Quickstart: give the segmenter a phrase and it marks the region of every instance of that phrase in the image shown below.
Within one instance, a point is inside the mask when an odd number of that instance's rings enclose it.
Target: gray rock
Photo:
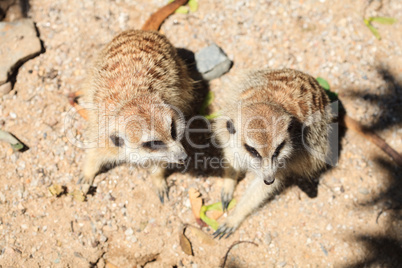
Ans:
[[[205,80],[211,80],[219,77],[229,71],[232,65],[232,62],[226,55],[222,50],[222,49],[215,44],[213,44],[201,50],[195,54],[195,58],[197,69],[201,74]]]
[[[41,52],[42,47],[32,20],[28,19],[24,19],[12,22],[0,22],[0,59],[1,57],[0,66],[0,85],[6,83],[10,74],[12,73],[17,66]]]

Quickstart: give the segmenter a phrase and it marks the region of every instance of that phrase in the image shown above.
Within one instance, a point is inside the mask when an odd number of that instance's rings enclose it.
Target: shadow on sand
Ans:
[[[381,170],[383,182],[387,187],[384,191],[375,196],[370,200],[360,205],[360,209],[374,210],[378,211],[377,217],[371,220],[385,227],[380,234],[361,233],[353,234],[352,240],[359,244],[365,253],[365,257],[353,263],[348,263],[343,266],[348,267],[401,267],[402,261],[402,167],[399,167],[387,157],[382,156],[378,156],[372,159],[375,168]],[[361,98],[381,108],[381,114],[373,124],[366,127],[374,131],[382,131],[388,128],[402,125],[402,83],[396,79],[387,68],[379,67],[378,72],[386,83],[386,87],[381,94],[367,94],[369,93],[354,94],[356,98]]]

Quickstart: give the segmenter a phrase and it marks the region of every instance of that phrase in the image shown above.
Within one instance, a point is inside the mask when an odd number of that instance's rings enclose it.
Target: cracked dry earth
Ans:
[[[73,138],[81,138],[87,122],[77,117],[71,122],[67,120],[71,110],[65,95],[80,88],[97,51],[115,35],[124,29],[140,27],[151,13],[167,2],[163,0],[140,1],[72,0],[31,0],[28,16],[35,21],[45,52],[23,64],[19,69],[14,89],[0,100],[0,128],[11,132],[30,147],[24,153],[13,153],[8,144],[0,142],[0,267],[215,267],[219,265],[229,246],[239,240],[252,241],[259,245],[240,244],[232,249],[228,257],[227,267],[396,267],[402,263],[402,214],[402,171],[387,155],[357,134],[347,130],[340,141],[339,163],[320,176],[316,194],[296,185],[286,189],[248,218],[228,240],[217,240],[212,244],[206,244],[190,232],[186,233],[192,244],[194,256],[185,255],[179,244],[179,235],[184,224],[196,225],[190,206],[187,189],[194,187],[200,191],[207,205],[220,200],[221,178],[200,172],[192,174],[174,173],[167,178],[171,199],[162,206],[153,189],[147,172],[123,165],[98,176],[95,181],[96,191],[84,202],[78,202],[70,194],[76,189],[85,151],[72,143]],[[216,95],[211,110],[219,111],[232,90],[224,85],[240,70],[254,68],[295,68],[326,79],[339,95],[349,115],[377,132],[397,151],[402,152],[401,104],[402,84],[402,2],[397,0],[372,1],[324,0],[260,1],[200,0],[198,11],[188,14],[175,14],[165,21],[162,30],[175,46],[195,52],[212,43],[217,43],[235,63],[232,70],[222,77],[210,82],[210,89]],[[363,18],[371,16],[393,17],[400,20],[392,25],[375,24],[383,38],[378,41],[363,23]],[[64,186],[67,192],[59,197],[50,196],[48,187],[54,183]],[[235,198],[239,199],[250,180],[247,176],[236,188]],[[202,228],[211,235],[213,230]]]

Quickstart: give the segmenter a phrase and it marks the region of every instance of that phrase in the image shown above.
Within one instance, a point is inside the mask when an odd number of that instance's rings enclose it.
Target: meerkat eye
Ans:
[[[176,128],[175,123],[175,122],[172,118],[171,131],[171,138],[172,136],[173,140],[176,140],[177,136]]]
[[[258,153],[256,149],[246,144],[244,144],[245,147],[248,152],[254,157],[260,159],[262,159],[261,155]]]
[[[272,159],[277,158],[281,150],[284,146],[285,145],[285,141],[283,141],[276,149],[273,155],[272,154]]]
[[[152,150],[157,150],[163,148],[167,147],[166,146],[166,144],[162,141],[156,140],[154,141],[145,142],[141,145],[145,148]]]
[[[228,130],[230,134],[234,134],[236,133],[236,129],[235,128],[232,120],[228,120],[226,123],[227,130]]]
[[[117,135],[111,135],[110,138],[114,145],[118,147],[122,147],[124,144],[124,139],[120,137]]]

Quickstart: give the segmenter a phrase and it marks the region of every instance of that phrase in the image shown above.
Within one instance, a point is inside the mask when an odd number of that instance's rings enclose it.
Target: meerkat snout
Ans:
[[[167,161],[166,162],[182,164],[186,160],[188,156],[185,150],[181,144],[177,142],[171,145],[168,150],[169,153],[168,154]]]

